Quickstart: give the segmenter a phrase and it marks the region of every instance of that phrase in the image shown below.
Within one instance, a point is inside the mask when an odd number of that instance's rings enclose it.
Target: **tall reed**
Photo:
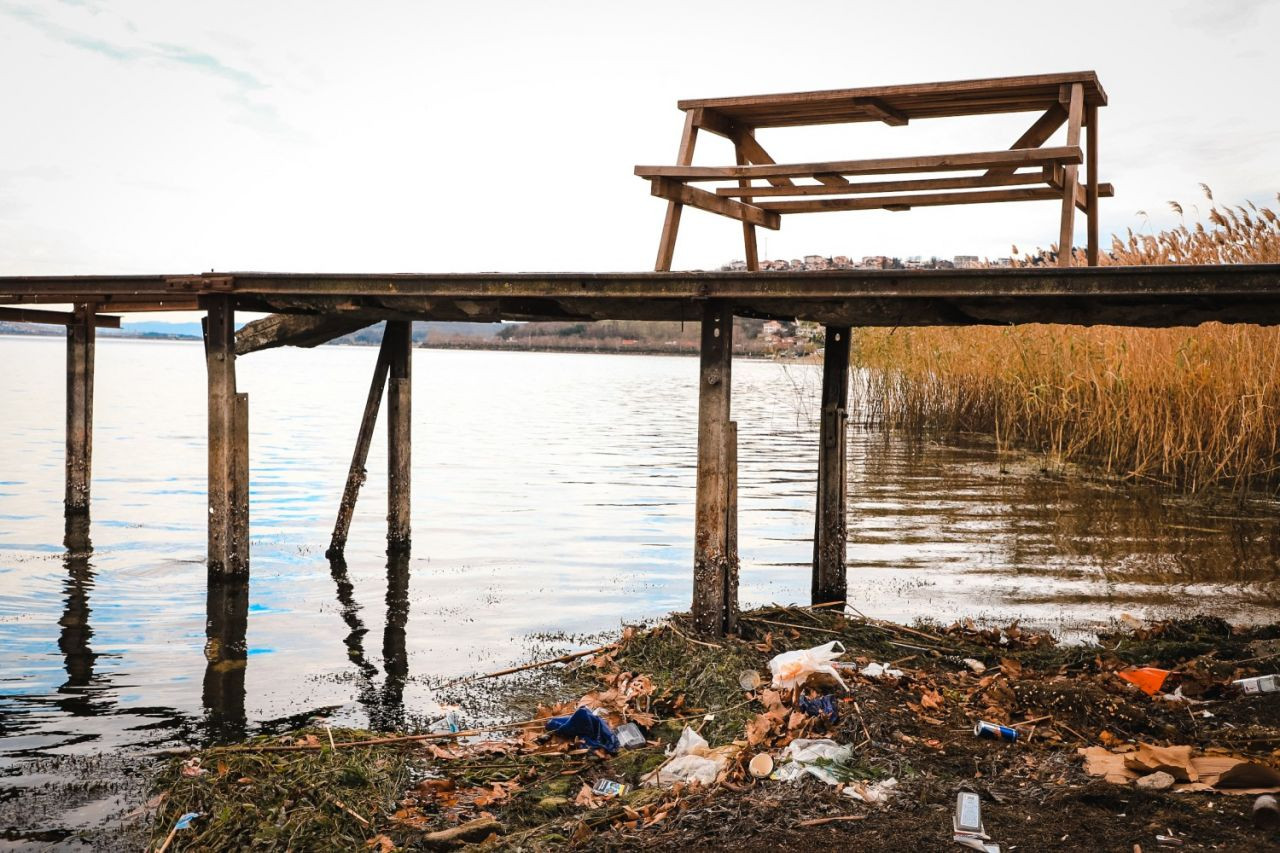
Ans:
[[[1130,480],[1156,482],[1193,492],[1224,487],[1236,490],[1280,487],[1280,328],[1210,324],[1192,328],[1146,329],[1052,325],[993,327],[858,330],[853,341],[853,363],[863,368],[855,385],[856,413],[865,423],[917,432],[993,434],[1001,446],[1032,448],[1059,462],[1086,463]],[[1200,222],[1149,235],[1132,233],[1115,238],[1103,264],[1234,263],[1280,262],[1280,220],[1270,208],[1211,206],[1207,228]],[[1039,252],[1018,261],[1026,265],[1053,255]]]

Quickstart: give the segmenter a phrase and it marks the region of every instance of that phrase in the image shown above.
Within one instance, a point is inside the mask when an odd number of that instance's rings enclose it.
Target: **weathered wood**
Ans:
[[[891,196],[865,196],[779,201],[760,201],[757,205],[764,210],[780,214],[787,214],[876,209],[907,209],[913,207],[959,205],[1061,199],[1062,191],[1049,187],[980,191],[966,191],[947,193],[904,194]]]
[[[1041,166],[1047,163],[1077,164],[1083,161],[1083,153],[1077,145],[933,155],[811,162],[804,163],[737,166],[661,166],[639,165],[634,168],[635,175],[645,178],[669,178],[682,181],[721,180],[745,178],[767,179],[773,177],[813,177],[820,174],[852,175],[861,174],[884,174],[981,169],[997,166]]]
[[[818,196],[937,190],[1007,187],[1046,183],[1045,171],[1010,174],[1006,176],[968,176],[880,181],[852,182],[840,178],[841,183],[817,185],[791,185],[783,187],[753,187],[750,194],[754,197]],[[715,191],[718,196],[733,197],[745,194],[745,190],[735,187],[719,187]]]
[[[735,144],[741,148],[749,163],[760,165],[772,165],[776,162],[761,145],[755,137],[753,132],[744,132],[735,137]],[[790,187],[795,185],[791,179],[782,177],[772,177],[766,179],[771,186],[778,187]]]
[[[65,481],[64,512],[67,516],[88,514],[90,505],[90,491],[92,460],[94,370],[95,360],[95,339],[94,304],[81,302],[76,307],[67,326],[65,421]]]
[[[758,207],[718,196],[705,190],[690,186],[681,182],[664,178],[652,178],[651,183],[651,195],[668,199],[676,203],[693,206],[750,224],[757,225],[776,230],[780,227],[780,220],[777,215],[762,210]]]
[[[411,360],[412,348],[410,323],[405,321],[387,322],[384,336],[393,338],[388,350],[389,377],[388,382],[388,530],[387,539],[389,552],[409,551],[411,541]]]
[[[736,632],[739,607],[738,501],[738,425],[736,421],[730,421],[728,425],[726,448],[727,459],[726,466],[726,552],[728,556],[725,575],[725,629],[728,634]]]
[[[1097,165],[1098,157],[1098,110],[1096,105],[1086,106],[1085,117],[1087,125],[1086,158],[1086,203],[1087,231],[1087,265],[1096,267],[1099,262],[1099,233],[1098,200],[1102,192]]]
[[[727,595],[730,578],[736,578],[736,547],[729,539],[729,453],[733,311],[727,303],[711,302],[703,310],[699,380],[699,408],[692,619],[698,633],[714,636],[723,636],[733,620],[729,612],[730,601]]]
[[[247,575],[249,571],[250,547],[249,523],[250,511],[250,472],[249,399],[247,393],[235,393],[233,401],[233,432],[229,449],[231,469],[231,493],[229,519],[230,554],[237,574]]]
[[[210,295],[204,299],[207,315],[204,322],[207,377],[208,429],[208,546],[207,567],[211,577],[242,575],[248,568],[247,542],[236,537],[239,514],[247,512],[248,483],[238,484],[235,479],[239,468],[237,458],[240,448],[237,408],[234,339],[234,308],[230,295]]]
[[[1050,138],[1067,119],[1067,113],[1060,103],[1053,103],[1010,147],[1014,149],[1039,147]],[[1008,176],[1014,172],[1008,167],[1000,167],[989,170],[984,174],[989,177]]]
[[[655,267],[655,271],[669,271],[672,266],[675,246],[683,205],[677,200],[669,200],[660,239],[660,243]],[[683,166],[691,165],[698,131],[697,120],[699,116],[698,111],[692,111],[687,114],[677,155],[677,164]]]
[[[74,312],[65,312],[34,309],[28,309],[5,307],[0,307],[0,321],[37,324],[68,326],[79,321]],[[121,318],[117,316],[112,316],[94,313],[92,317],[95,328],[120,328]]]
[[[746,268],[751,272],[758,271],[759,267],[758,253],[755,229],[753,224],[744,221],[742,225],[744,240],[744,252]],[[735,146],[735,157],[737,165],[746,165],[749,161],[744,148],[739,141]],[[744,179],[738,182],[740,188],[749,190],[752,186],[752,181]],[[749,196],[742,196],[741,201],[745,204],[750,204],[753,199]]]
[[[281,346],[314,347],[372,324],[357,318],[328,315],[296,315],[274,314],[245,324],[236,334],[236,355],[242,355]]]
[[[811,596],[813,604],[847,598],[846,561],[847,526],[846,521],[846,443],[850,342],[851,329],[847,326],[827,326],[826,331],[823,377]]]
[[[1058,262],[1059,267],[1068,267],[1072,265],[1072,255],[1074,232],[1074,216],[1076,208],[1077,174],[1077,166],[1073,164],[1066,164],[1064,173],[1059,241]],[[1084,97],[1082,84],[1077,83],[1070,86],[1067,129],[1067,146],[1078,147],[1084,106]]]
[[[359,492],[367,477],[366,463],[383,395],[390,363],[391,348],[397,341],[396,336],[384,334],[377,358],[344,489],[326,556],[330,559],[340,558],[344,551]]]

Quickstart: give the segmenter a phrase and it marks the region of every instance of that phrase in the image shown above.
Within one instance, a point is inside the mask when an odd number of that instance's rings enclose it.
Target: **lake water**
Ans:
[[[238,360],[240,388],[251,395],[252,578],[246,601],[210,600],[205,584],[205,377],[199,343],[99,340],[97,358],[92,524],[66,540],[62,513],[64,348],[60,338],[0,338],[0,767],[18,785],[29,759],[187,743],[326,713],[343,722],[395,725],[434,715],[432,679],[503,667],[521,659],[545,632],[588,634],[689,606],[696,425],[696,358],[420,350],[414,351],[413,550],[408,560],[388,566],[385,545],[385,442],[379,429],[342,570],[323,557],[376,353],[371,347],[264,351]],[[1041,475],[1033,459],[1001,459],[992,449],[910,441],[850,427],[849,599],[862,613],[892,619],[1015,618],[1076,633],[1125,611],[1146,617],[1205,610],[1238,620],[1273,619],[1280,553],[1276,506],[1263,501],[1224,511],[1187,508],[1154,495]],[[819,367],[743,360],[734,365],[734,416],[739,425],[742,604],[807,601],[813,517]],[[247,647],[230,668],[206,641],[247,618]]]

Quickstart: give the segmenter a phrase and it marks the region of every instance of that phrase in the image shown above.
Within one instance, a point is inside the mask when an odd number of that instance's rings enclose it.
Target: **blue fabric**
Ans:
[[[585,707],[580,707],[571,715],[552,718],[546,721],[546,730],[567,737],[580,737],[589,748],[603,748],[612,755],[619,751],[619,740],[609,724]]]
[[[839,722],[839,713],[836,705],[837,697],[831,693],[814,699],[800,698],[799,707],[801,711],[812,716],[824,717],[833,725]]]

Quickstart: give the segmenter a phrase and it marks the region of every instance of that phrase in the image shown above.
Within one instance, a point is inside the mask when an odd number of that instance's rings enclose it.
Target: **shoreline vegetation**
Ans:
[[[1212,760],[1247,761],[1253,787],[1279,779],[1280,694],[1245,695],[1231,680],[1273,671],[1280,648],[1280,624],[1239,629],[1211,616],[1146,624],[1130,617],[1098,629],[1096,642],[1070,646],[1025,627],[918,623],[913,627],[867,619],[836,604],[816,607],[774,606],[743,612],[735,635],[711,643],[695,639],[682,613],[652,627],[630,627],[587,655],[572,654],[436,687],[458,730],[383,732],[330,728],[324,724],[170,758],[155,775],[145,818],[154,850],[414,849],[543,850],[742,849],[809,850],[856,842],[866,850],[952,849],[952,814],[959,791],[978,793],[987,834],[1004,845],[1027,849],[1156,849],[1163,834],[1209,849],[1263,850],[1280,840],[1275,830],[1254,828],[1249,811],[1254,800],[1221,783],[1176,787],[1133,783],[1152,771],[1136,761],[1221,752]],[[548,732],[547,719],[584,709],[614,730],[633,722],[645,740],[613,752]],[[801,675],[795,688],[771,685],[773,657],[838,642],[834,674]],[[1135,666],[1171,669],[1154,692],[1136,685]],[[1014,741],[975,737],[979,720],[1018,732]],[[813,742],[827,755],[791,766],[788,757]],[[1101,778],[1097,767],[1111,761],[1137,767]]]
[[[1197,327],[1158,329],[1056,325],[853,330],[853,365],[867,369],[854,389],[855,409],[864,423],[918,435],[976,433],[994,436],[999,446],[1040,452],[1050,466],[1076,462],[1125,481],[1150,484],[1195,495],[1227,492],[1240,497],[1251,491],[1275,494],[1280,481],[1280,328],[1207,324]],[[1151,235],[1116,236],[1100,264],[1280,263],[1280,219],[1270,208],[1217,206],[1208,187],[1201,186],[1211,206],[1206,219]],[[1051,262],[1056,254],[1038,250],[1017,262],[1026,266]],[[1171,201],[1172,210],[1183,216],[1184,207]]]

